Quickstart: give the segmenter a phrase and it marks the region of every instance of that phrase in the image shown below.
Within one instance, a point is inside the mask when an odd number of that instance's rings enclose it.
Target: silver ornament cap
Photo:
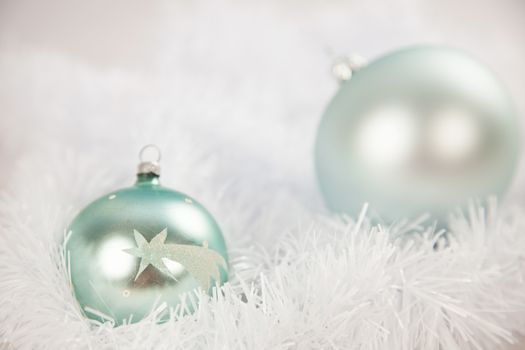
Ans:
[[[138,175],[153,174],[160,177],[160,169],[161,152],[159,147],[153,144],[149,144],[144,146],[139,153],[140,162],[138,166],[137,173]]]

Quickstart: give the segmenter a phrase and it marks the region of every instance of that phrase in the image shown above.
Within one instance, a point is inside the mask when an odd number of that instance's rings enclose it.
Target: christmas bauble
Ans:
[[[160,185],[158,164],[154,162],[142,162],[139,167],[137,181],[134,186],[109,193],[90,204],[78,214],[69,227],[69,232],[64,243],[69,265],[72,286],[76,297],[86,316],[102,322],[109,321],[117,325],[139,321],[164,302],[167,306],[166,313],[160,317],[161,322],[168,314],[169,308],[181,306],[181,294],[201,288],[208,293],[216,283],[224,283],[227,279],[227,253],[225,243],[219,226],[207,210],[193,198]]]
[[[318,132],[315,152],[317,173],[321,189],[328,205],[333,211],[356,214],[367,201],[381,219],[390,221],[429,212],[439,219],[470,199],[503,194],[513,175],[518,157],[518,121],[507,93],[493,73],[484,66],[464,53],[453,49],[433,47],[418,47],[405,49],[385,56],[359,69],[349,80],[344,82],[324,113]]]

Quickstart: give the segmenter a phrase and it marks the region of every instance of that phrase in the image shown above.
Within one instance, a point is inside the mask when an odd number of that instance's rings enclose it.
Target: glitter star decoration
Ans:
[[[123,250],[126,252],[141,259],[138,271],[135,277],[135,281],[150,264],[161,272],[175,279],[163,260],[166,259],[180,263],[188,272],[195,279],[204,290],[208,290],[210,286],[210,279],[212,278],[216,281],[220,281],[220,275],[219,266],[226,270],[227,266],[223,257],[215,251],[209,249],[206,241],[202,246],[175,244],[166,244],[167,229],[164,229],[148,242],[142,234],[134,229],[134,235],[137,247]]]

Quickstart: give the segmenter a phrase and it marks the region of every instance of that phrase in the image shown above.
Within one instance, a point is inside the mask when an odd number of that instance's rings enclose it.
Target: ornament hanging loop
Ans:
[[[354,54],[347,56],[342,56],[334,60],[331,70],[333,75],[338,81],[340,83],[350,80],[354,73],[363,67],[368,63],[365,58],[359,55]]]
[[[156,145],[152,144],[148,144],[141,149],[139,153],[139,158],[140,162],[138,166],[138,175],[145,174],[153,174],[160,177],[160,167],[159,163],[161,159],[161,152],[160,148]]]

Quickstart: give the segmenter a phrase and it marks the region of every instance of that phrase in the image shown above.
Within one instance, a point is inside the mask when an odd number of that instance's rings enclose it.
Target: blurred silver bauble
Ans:
[[[361,68],[347,81],[342,81],[340,89],[325,111],[319,128],[316,144],[316,166],[321,189],[330,208],[336,212],[356,214],[365,202],[369,202],[380,218],[389,221],[428,212],[438,218],[470,199],[503,194],[508,185],[516,167],[519,150],[519,124],[509,97],[499,81],[490,70],[464,53],[453,49],[432,47],[418,47],[401,50],[385,56]]]

